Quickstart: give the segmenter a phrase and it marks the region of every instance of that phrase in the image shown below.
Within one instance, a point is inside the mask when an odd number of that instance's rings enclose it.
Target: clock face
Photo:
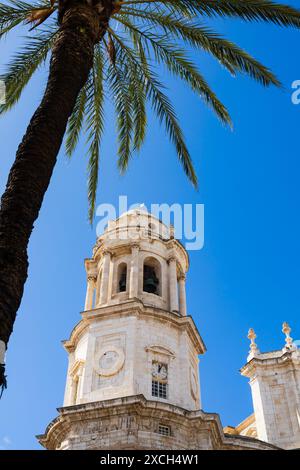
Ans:
[[[105,370],[109,370],[114,367],[117,361],[118,361],[119,355],[116,351],[106,351],[108,352],[104,352],[99,361],[100,368]]]
[[[96,354],[94,362],[94,368],[99,375],[104,376],[109,376],[114,375],[119,372],[122,367],[124,363],[125,358],[124,353],[122,349],[114,346],[109,346],[111,347],[103,348]]]
[[[157,362],[153,362],[152,365],[152,374],[153,378],[161,380],[167,380],[168,374],[168,372],[167,365],[162,363]]]

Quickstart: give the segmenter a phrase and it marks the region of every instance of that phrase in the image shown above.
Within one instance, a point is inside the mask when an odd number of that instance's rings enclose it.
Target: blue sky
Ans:
[[[203,203],[205,207],[205,245],[202,250],[190,252],[191,267],[187,279],[188,312],[192,315],[208,349],[200,364],[203,410],[219,413],[223,424],[235,425],[251,413],[250,389],[246,379],[240,376],[238,370],[244,364],[249,346],[246,336],[249,327],[254,327],[258,335],[257,341],[261,350],[271,350],[283,347],[282,321],[288,321],[293,328],[292,337],[300,339],[299,310],[300,232],[299,215],[299,137],[300,107],[291,103],[291,83],[300,78],[299,31],[260,24],[246,24],[240,21],[216,21],[215,25],[219,31],[238,43],[275,71],[284,85],[285,90],[267,89],[245,77],[233,78],[214,61],[205,55],[199,56],[199,65],[213,88],[230,111],[235,125],[233,133],[221,125],[209,109],[179,82],[167,79],[199,177],[200,188],[197,193],[184,176],[173,149],[159,125],[151,117],[146,143],[140,155],[133,160],[126,175],[119,176],[116,166],[116,149],[110,115],[103,145],[97,202],[117,203],[119,195],[127,195],[129,203]],[[91,228],[87,220],[86,181],[86,148],[82,140],[71,162],[67,161],[62,148],[53,177],[31,239],[29,251],[30,262],[29,277],[7,356],[8,389],[0,402],[0,448],[15,449],[40,449],[35,438],[57,414],[56,407],[62,405],[67,363],[61,340],[67,338],[73,326],[79,321],[84,302],[86,285],[83,259],[90,256],[95,239],[95,227]],[[41,71],[34,78],[15,109],[0,119],[1,153],[0,176],[0,192],[4,190],[9,169],[13,162],[16,150],[30,118],[41,97],[45,80],[45,72]],[[0,44],[1,71],[20,40],[13,35]],[[299,0],[294,5],[300,7]]]

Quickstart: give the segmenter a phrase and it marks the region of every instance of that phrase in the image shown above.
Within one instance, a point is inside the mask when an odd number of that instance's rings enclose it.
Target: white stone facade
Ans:
[[[40,443],[48,449],[270,449],[274,446],[244,435],[238,437],[231,427],[224,435],[218,415],[202,411],[200,392],[199,365],[199,356],[205,352],[205,346],[191,316],[187,315],[185,281],[189,263],[188,256],[182,245],[173,237],[172,230],[143,210],[134,210],[109,223],[104,233],[97,241],[92,258],[85,260],[87,276],[87,294],[82,319],[74,328],[69,339],[63,343],[69,357],[69,362],[63,408],[59,408],[59,415],[48,427],[44,435],[38,436]]]
[[[183,317],[148,306],[137,300],[124,302],[120,305],[104,307],[83,313],[83,319],[73,331],[70,340],[64,342],[65,347],[69,353],[69,366],[65,396],[64,406],[79,404],[139,394],[143,394],[147,399],[153,399],[151,392],[152,382],[152,363],[156,361],[166,364],[168,369],[167,399],[156,398],[160,401],[166,401],[189,410],[199,409],[200,405],[198,367],[198,354],[202,354],[205,349],[204,345],[190,317]],[[113,352],[117,359],[110,369],[103,371],[98,366],[99,361],[106,352]]]
[[[255,342],[256,335],[251,328],[247,337],[251,340],[250,351],[246,364],[241,370],[241,374],[249,379],[251,389],[254,413],[236,427],[227,426],[224,431],[231,434],[251,436],[285,449],[300,449],[300,351],[293,342],[289,334],[291,330],[288,324],[284,322],[282,331],[286,334],[286,345],[280,350],[264,353],[260,352]]]
[[[293,350],[276,351],[271,353],[262,353],[253,358],[242,368],[241,373],[250,379],[250,383],[252,395],[256,429],[258,438],[262,440],[276,445],[285,449],[291,449],[300,448],[300,351],[296,348]]]

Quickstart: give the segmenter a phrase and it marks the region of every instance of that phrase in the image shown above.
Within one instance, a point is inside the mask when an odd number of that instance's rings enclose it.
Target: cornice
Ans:
[[[287,369],[291,366],[295,366],[300,367],[300,359],[299,355],[294,355],[295,351],[285,351],[287,352],[282,352],[281,356],[273,357],[263,357],[255,356],[240,369],[240,373],[244,376],[250,378],[258,372],[268,372],[269,370],[274,368],[274,366]]]
[[[174,313],[155,307],[145,306],[141,300],[136,299],[124,302],[121,304],[104,306],[92,310],[81,312],[82,319],[74,328],[71,333],[69,340],[63,341],[64,348],[69,352],[73,352],[79,339],[90,324],[96,321],[102,320],[116,316],[127,316],[148,317],[170,323],[179,328],[184,328],[188,334],[198,354],[204,354],[206,351],[206,347],[198,330],[191,316],[180,316]]]
[[[59,416],[52,421],[46,429],[44,434],[36,436],[40,443],[48,449],[56,449],[59,445],[66,437],[68,432],[72,429],[72,425],[82,421],[86,423],[89,421],[95,421],[99,422],[105,418],[110,419],[112,414],[121,416],[128,414],[140,417],[139,422],[141,418],[166,419],[181,429],[185,427],[198,434],[204,433],[208,435],[213,443],[213,449],[220,449],[240,448],[249,449],[278,449],[274,446],[253,438],[241,436],[225,435],[222,428],[219,415],[214,413],[207,413],[201,410],[191,411],[171,404],[148,400],[142,395],[134,395],[125,397],[77,405],[66,407],[58,408]],[[106,435],[109,430],[106,430]]]

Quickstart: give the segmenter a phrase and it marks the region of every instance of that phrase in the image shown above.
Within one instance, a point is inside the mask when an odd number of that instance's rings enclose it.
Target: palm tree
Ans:
[[[0,350],[6,350],[22,295],[28,268],[27,245],[49,183],[62,141],[66,131],[66,149],[68,156],[73,153],[82,130],[87,131],[89,146],[89,177],[88,181],[89,217],[91,221],[94,214],[99,162],[99,149],[104,127],[105,98],[113,101],[117,115],[118,167],[124,172],[133,153],[141,148],[145,136],[147,120],[146,103],[150,104],[174,145],[179,159],[188,178],[197,187],[197,180],[190,156],[174,110],[158,74],[157,64],[163,66],[172,74],[179,77],[212,108],[223,123],[231,125],[229,114],[207,83],[189,55],[190,50],[204,50],[216,58],[231,74],[246,73],[265,86],[280,84],[276,77],[265,67],[243,50],[204,25],[203,19],[218,17],[240,18],[247,21],[261,20],[283,26],[300,27],[300,12],[288,6],[274,3],[267,0],[38,0],[34,3],[17,0],[0,5],[0,37],[4,36],[19,25],[26,24],[35,32],[30,34],[24,48],[14,56],[2,78],[6,85],[6,102],[0,109],[2,114],[16,104],[23,90],[36,70],[44,63],[51,52],[47,86],[41,103],[33,115],[16,155],[1,202],[0,219]],[[4,363],[0,356],[0,386],[6,387]]]

